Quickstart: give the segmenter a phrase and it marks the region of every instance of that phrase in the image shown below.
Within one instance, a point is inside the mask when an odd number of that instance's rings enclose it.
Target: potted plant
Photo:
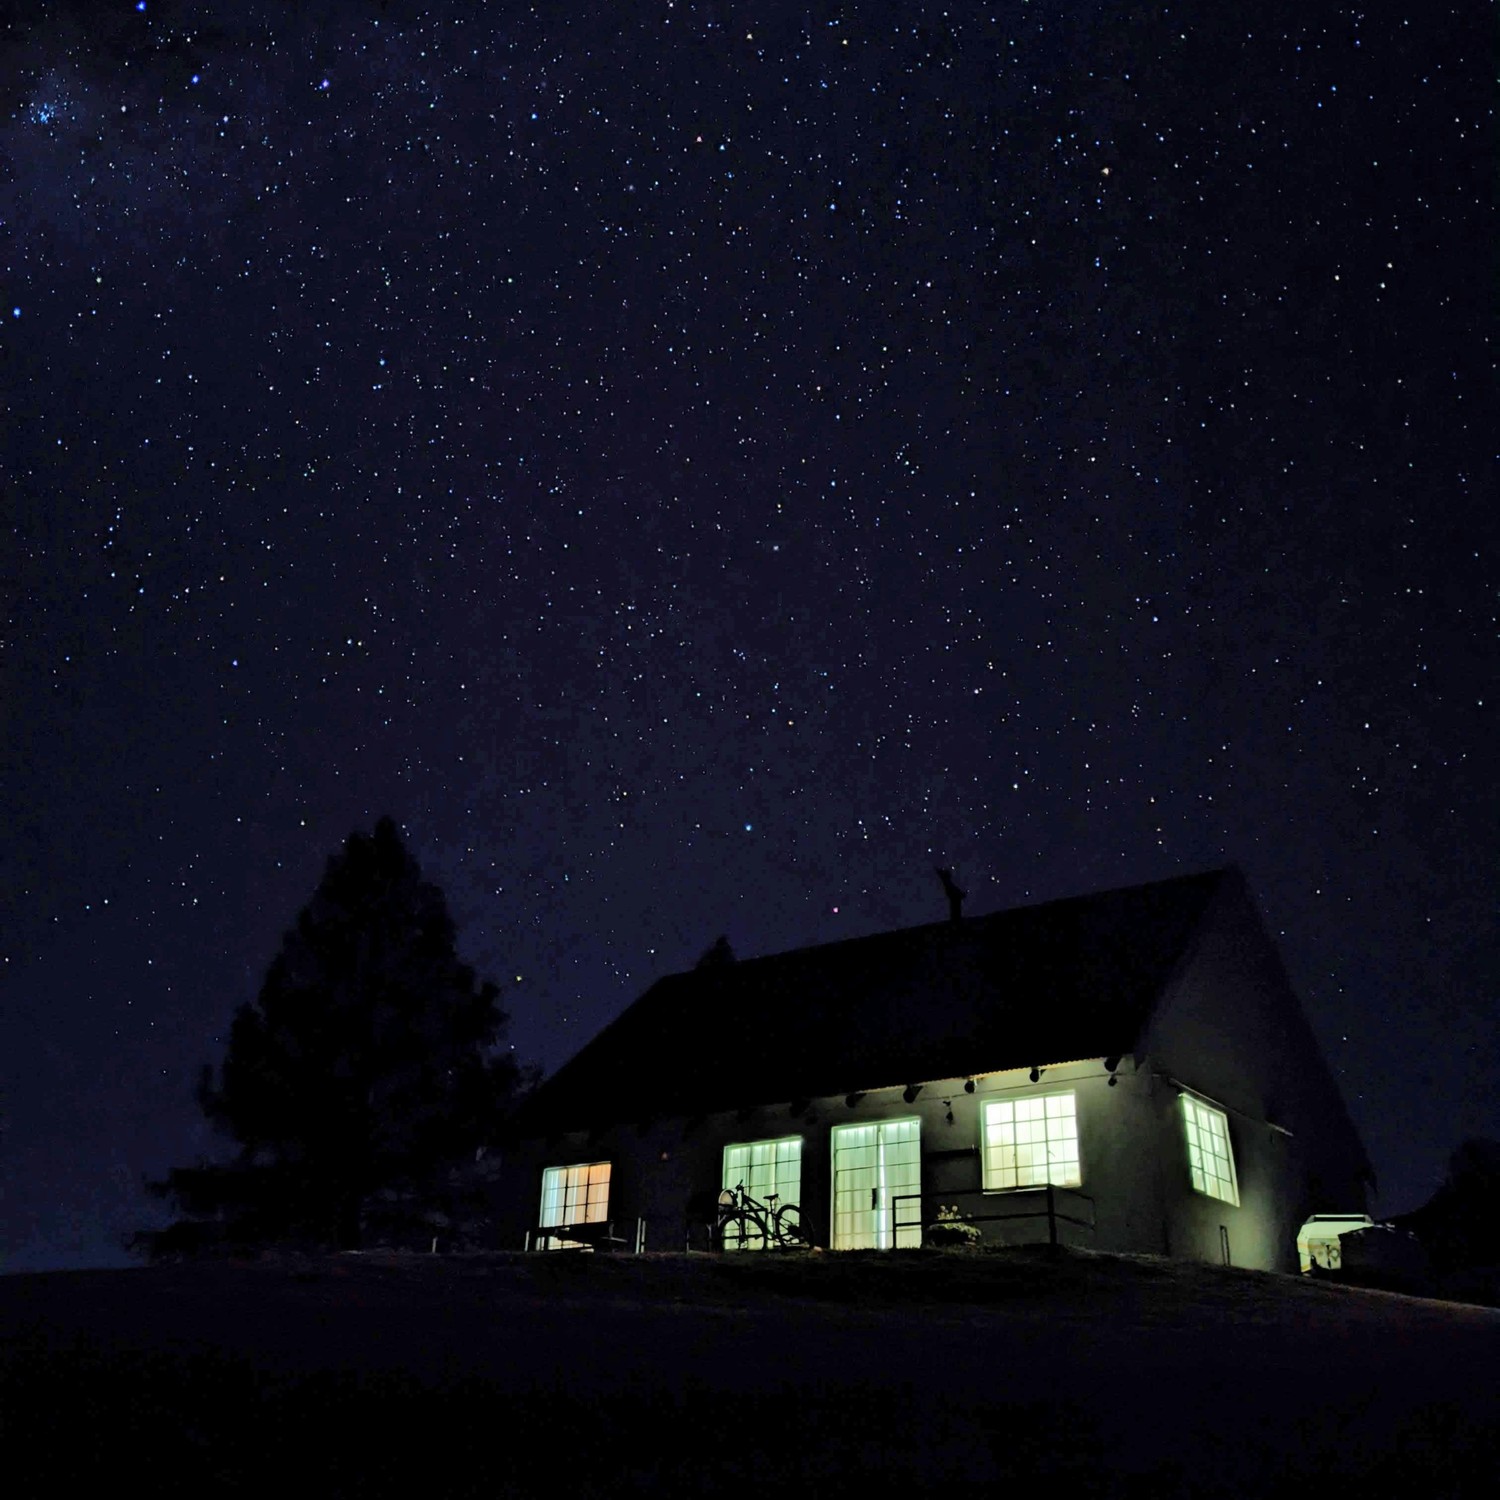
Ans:
[[[937,1247],[973,1247],[978,1245],[981,1237],[980,1227],[955,1206],[941,1205],[937,1211],[936,1219],[925,1227],[924,1244]]]

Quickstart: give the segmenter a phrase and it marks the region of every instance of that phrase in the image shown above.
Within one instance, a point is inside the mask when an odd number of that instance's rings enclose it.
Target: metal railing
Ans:
[[[894,1195],[890,1198],[892,1242],[904,1231],[922,1231],[929,1227],[921,1206],[925,1198],[942,1205],[976,1199],[984,1203],[1017,1205],[1001,1211],[967,1213],[964,1217],[970,1223],[981,1224],[1046,1219],[1048,1245],[1059,1245],[1058,1224],[1070,1224],[1091,1234],[1096,1231],[1094,1199],[1075,1190],[1048,1184],[1039,1187],[1001,1192],[981,1189],[950,1189]],[[526,1231],[524,1245],[526,1252],[550,1250],[593,1250],[643,1254],[646,1242],[646,1220],[639,1218],[541,1226]],[[1075,1203],[1087,1207],[1087,1217],[1065,1211]],[[713,1224],[704,1224],[710,1248],[716,1241]],[[695,1220],[688,1220],[687,1249],[691,1249]],[[916,1204],[914,1214],[905,1206]]]
[[[993,1190],[975,1189],[950,1189],[930,1194],[912,1193],[892,1196],[893,1232],[929,1227],[923,1216],[920,1205],[925,1196],[945,1202],[964,1199],[1019,1201],[1018,1194],[1043,1194],[1041,1207],[1016,1211],[966,1214],[965,1219],[971,1223],[998,1223],[1045,1218],[1048,1226],[1047,1244],[1054,1246],[1059,1245],[1058,1222],[1072,1224],[1092,1234],[1096,1229],[1094,1200],[1078,1191],[1049,1184],[1033,1189],[1010,1190],[1002,1194]],[[1059,1210],[1057,1200],[1059,1193],[1067,1194],[1068,1198],[1088,1205],[1088,1217],[1084,1219]],[[898,1205],[914,1201],[918,1206],[915,1218],[902,1218]]]

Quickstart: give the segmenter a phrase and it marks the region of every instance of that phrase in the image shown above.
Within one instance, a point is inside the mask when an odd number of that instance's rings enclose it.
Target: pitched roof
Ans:
[[[1218,871],[949,922],[941,922],[687,971],[662,978],[533,1093],[516,1122],[523,1134],[732,1109],[1088,1057],[1131,1052],[1210,901],[1230,872]]]

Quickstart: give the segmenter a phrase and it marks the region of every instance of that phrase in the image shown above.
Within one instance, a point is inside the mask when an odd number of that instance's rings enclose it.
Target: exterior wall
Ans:
[[[980,1148],[984,1104],[992,1100],[1028,1098],[1067,1090],[1075,1094],[1079,1139],[1080,1186],[1054,1189],[1059,1243],[1103,1250],[1150,1253],[1161,1249],[1160,1216],[1153,1201],[1149,1111],[1143,1108],[1142,1084],[1128,1061],[1119,1071],[1112,1087],[1102,1061],[1097,1059],[1043,1067],[1035,1084],[1024,1069],[978,1078],[974,1094],[954,1102],[955,1124],[947,1128],[945,1117],[929,1131],[924,1120],[924,1186],[929,1219],[940,1205],[952,1204],[979,1221],[985,1243],[1011,1245],[1044,1242],[1048,1237],[1045,1188],[984,1191]],[[947,1159],[934,1144],[940,1128],[970,1149],[966,1155]]]
[[[1296,1230],[1302,1222],[1286,1207],[1296,1182],[1287,1135],[1224,1106],[1225,1101],[1211,1091],[1195,1088],[1189,1092],[1226,1115],[1240,1202],[1236,1204],[1197,1190],[1191,1176],[1179,1074],[1143,1069],[1151,1090],[1160,1178],[1159,1197],[1163,1207],[1165,1253],[1180,1258],[1266,1270],[1289,1271],[1296,1268]]]
[[[970,1094],[962,1077],[929,1082],[910,1103],[899,1087],[813,1100],[796,1109],[784,1104],[724,1114],[617,1126],[520,1143],[506,1154],[496,1187],[501,1248],[519,1248],[538,1217],[543,1168],[606,1159],[612,1164],[609,1216],[619,1224],[646,1219],[648,1249],[708,1249],[725,1145],[799,1134],[803,1138],[801,1198],[802,1226],[814,1244],[829,1246],[832,1236],[832,1143],[834,1127],[914,1117],[920,1120],[923,1201],[905,1210],[914,1219],[931,1222],[940,1205],[951,1205],[978,1220],[986,1243],[1034,1244],[1048,1240],[1045,1188],[983,1192],[980,1148],[983,1105],[990,1099],[1031,1097],[1069,1089],[1076,1094],[1081,1182],[1077,1190],[1055,1190],[1059,1242],[1109,1251],[1163,1254],[1195,1243],[1180,1224],[1187,1184],[1186,1150],[1181,1121],[1172,1114],[1173,1131],[1162,1129],[1163,1108],[1173,1108],[1151,1076],[1125,1059],[1113,1085],[1098,1059],[1044,1067],[1036,1084],[1025,1069],[978,1077]]]
[[[1366,1164],[1334,1081],[1251,901],[1240,886],[1231,886],[1213,905],[1189,956],[1156,1010],[1140,1059],[1155,1088],[1160,1160],[1182,1162],[1181,1084],[1226,1112],[1241,1192],[1238,1207],[1193,1191],[1190,1180],[1164,1183],[1171,1254],[1209,1261],[1223,1259],[1222,1226],[1233,1264],[1285,1271],[1297,1269],[1296,1237],[1301,1224],[1314,1212],[1364,1212],[1367,1201]]]

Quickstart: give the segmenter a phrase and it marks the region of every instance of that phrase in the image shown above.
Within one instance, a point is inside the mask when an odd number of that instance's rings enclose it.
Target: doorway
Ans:
[[[834,1249],[919,1248],[922,1237],[920,1122],[916,1117],[868,1124],[835,1127],[833,1134],[834,1203],[832,1245]]]

